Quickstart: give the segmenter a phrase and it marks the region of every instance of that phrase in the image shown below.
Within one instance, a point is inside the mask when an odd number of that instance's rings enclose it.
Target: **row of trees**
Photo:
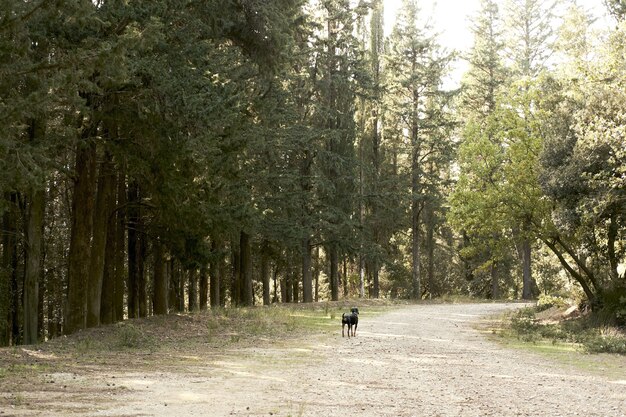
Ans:
[[[513,272],[521,266],[524,298],[533,295],[531,252],[548,246],[593,301],[607,288],[623,280],[618,267],[624,258],[624,138],[620,96],[624,80],[621,25],[598,57],[579,21],[563,25],[561,51],[587,47],[559,60],[558,70],[549,70],[556,37],[541,2],[511,0],[506,14],[515,24],[509,41],[503,36],[497,4],[486,0],[475,24],[476,43],[468,58],[471,66],[461,95],[442,88],[454,55],[442,48],[414,1],[405,1],[390,34],[385,37],[382,1],[313,0],[120,1],[8,1],[0,18],[0,165],[2,231],[0,277],[0,345],[28,343],[123,319],[212,307],[338,299],[342,296],[418,298],[456,292],[495,297],[512,296],[519,286]],[[548,281],[537,280],[541,290],[549,291]],[[612,10],[621,17],[618,1]]]
[[[625,188],[624,84],[626,77],[624,54],[625,29],[623,1],[606,1],[617,24],[609,30],[594,30],[593,17],[581,6],[537,1],[510,2],[503,18],[495,1],[485,0],[474,28],[476,43],[469,57],[470,69],[466,77],[462,106],[465,119],[459,153],[460,177],[451,198],[451,220],[463,234],[462,259],[481,282],[491,282],[492,297],[497,297],[516,251],[523,267],[523,298],[529,298],[540,291],[532,272],[538,272],[543,261],[545,273],[540,284],[544,292],[555,291],[555,279],[560,269],[576,282],[592,308],[606,308],[622,318],[626,317],[625,235],[626,209]],[[553,24],[557,10],[563,13],[560,26]],[[534,251],[539,261],[531,268],[531,255]],[[502,30],[506,24],[511,30],[510,34]]]

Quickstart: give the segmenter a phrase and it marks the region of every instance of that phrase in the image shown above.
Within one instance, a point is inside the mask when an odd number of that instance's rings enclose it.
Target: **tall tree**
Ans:
[[[441,126],[448,123],[443,117],[442,107],[446,105],[445,101],[446,92],[442,91],[442,80],[452,55],[443,51],[436,42],[436,38],[420,29],[419,12],[416,1],[405,1],[401,12],[398,17],[391,35],[387,61],[390,75],[390,93],[393,97],[394,107],[391,111],[396,112],[400,121],[395,134],[402,137],[406,135],[410,181],[411,266],[412,298],[418,299],[422,297],[421,271],[423,213],[428,196],[425,175],[425,163],[430,153],[429,147],[437,141],[434,132]]]
[[[502,22],[497,4],[490,0],[482,0],[480,12],[475,16],[471,26],[474,37],[474,44],[468,55],[469,70],[464,76],[460,111],[463,115],[465,122],[462,133],[462,141],[458,158],[461,170],[459,180],[451,197],[451,219],[462,231],[464,238],[461,249],[461,257],[467,269],[471,269],[470,277],[475,277],[481,272],[490,271],[492,298],[496,298],[499,293],[497,266],[506,257],[511,245],[502,232],[504,224],[496,214],[498,188],[499,166],[502,162],[501,138],[498,125],[500,100],[507,77],[507,71],[503,64],[504,46],[502,28]]]

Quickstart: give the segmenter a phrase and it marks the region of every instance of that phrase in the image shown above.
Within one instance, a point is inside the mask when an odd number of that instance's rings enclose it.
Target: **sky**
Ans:
[[[473,43],[473,37],[469,29],[469,19],[477,14],[480,7],[480,0],[417,0],[423,16],[429,17],[435,30],[439,35],[439,41],[441,45],[451,50],[466,51],[470,49]],[[386,34],[390,32],[394,22],[396,13],[401,6],[403,0],[384,0],[384,18]],[[600,22],[608,22],[604,5],[602,0],[578,0],[577,3],[590,11],[593,15],[601,18]],[[458,61],[451,77],[451,83],[456,86],[460,82],[460,78],[466,67],[464,62]],[[503,4],[502,0],[497,3]]]

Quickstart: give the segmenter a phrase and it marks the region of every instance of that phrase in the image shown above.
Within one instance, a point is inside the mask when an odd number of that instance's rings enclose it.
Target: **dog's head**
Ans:
[[[359,312],[358,308],[354,307],[352,308],[351,309],[351,313],[354,314],[358,315],[359,313]]]

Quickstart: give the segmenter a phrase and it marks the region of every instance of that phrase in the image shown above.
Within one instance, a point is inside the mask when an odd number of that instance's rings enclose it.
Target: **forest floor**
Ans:
[[[324,321],[305,309],[290,312],[301,317],[296,322],[281,314],[266,319],[267,313],[225,313],[219,319],[207,313],[159,318],[92,329],[70,338],[61,338],[39,346],[0,349],[0,417],[21,416],[311,416],[626,416],[626,357],[595,355],[589,370],[575,364],[582,353],[573,351],[570,361],[559,360],[526,350],[512,349],[493,339],[494,315],[521,306],[517,304],[485,303],[479,304],[424,304],[384,308],[360,304],[360,320],[356,337],[342,339],[338,313],[326,309]],[[213,330],[222,328],[218,320],[228,320],[236,330],[218,334]],[[310,314],[312,324],[301,330],[298,324]],[[254,322],[255,329],[244,328]]]

